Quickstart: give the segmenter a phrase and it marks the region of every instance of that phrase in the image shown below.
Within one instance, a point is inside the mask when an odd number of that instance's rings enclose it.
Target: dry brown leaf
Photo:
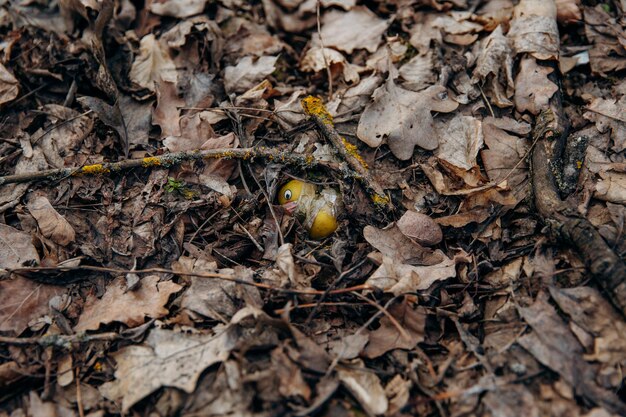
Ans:
[[[388,310],[389,314],[396,319],[398,323],[404,330],[409,337],[407,338],[401,334],[397,326],[393,324],[389,318],[385,315],[380,321],[380,326],[375,330],[369,332],[369,342],[364,351],[364,356],[368,358],[376,358],[393,349],[406,349],[411,350],[419,343],[424,341],[425,334],[426,312],[424,308],[412,306],[406,299],[401,302],[393,304]]]
[[[593,352],[584,356],[587,361],[626,365],[626,339],[623,337],[626,331],[626,325],[621,317],[614,308],[596,289],[589,287],[580,287],[561,289],[552,286],[549,293],[562,310],[581,328],[594,338]]]
[[[595,122],[596,127],[599,132],[603,133],[610,130],[612,139],[614,144],[612,148],[615,152],[621,152],[626,149],[626,96],[622,96],[618,101],[612,100],[608,100],[601,98],[595,98],[588,104],[587,108],[590,112],[585,113],[583,117],[591,121]]]
[[[224,75],[224,85],[227,93],[241,93],[253,87],[260,81],[274,72],[278,56],[263,56],[256,59],[250,56],[246,56],[239,60],[236,66],[229,66],[225,68]]]
[[[383,414],[388,410],[388,400],[379,378],[375,373],[366,369],[363,361],[358,359],[350,362],[351,367],[338,367],[337,371],[339,379],[345,388],[352,394],[367,413],[372,416]]]
[[[585,35],[593,45],[589,53],[589,60],[591,68],[593,72],[601,75],[609,72],[622,70],[626,68],[626,32],[622,26],[608,13],[602,9],[602,5],[598,4],[596,7],[584,7]]]
[[[520,112],[528,111],[534,115],[538,115],[541,110],[546,108],[550,99],[558,89],[558,86],[547,77],[553,72],[553,68],[538,65],[534,58],[527,57],[522,59],[519,72],[516,78],[516,88],[514,98],[516,109]]]
[[[477,119],[471,116],[456,115],[453,119],[446,123],[445,130],[440,133],[439,147],[436,153],[438,158],[464,170],[470,170],[476,166],[476,158],[483,145],[483,136],[482,123]]]
[[[491,93],[492,99],[498,107],[508,107],[513,105],[509,99],[513,96],[514,91],[513,68],[513,61],[512,52],[508,38],[504,36],[502,27],[500,24],[481,44],[482,48],[477,58],[477,64],[472,74],[472,83],[476,84],[482,82],[486,84],[485,89]]]
[[[185,107],[185,100],[179,97],[175,82],[162,81],[155,84],[157,99],[157,105],[152,114],[152,124],[160,126],[161,130],[161,137],[174,136],[181,136],[180,115],[180,108]]]
[[[32,237],[28,234],[24,232],[7,225],[0,223],[0,269],[10,269],[19,268],[25,266],[30,266],[39,264],[40,259],[36,249],[32,242]]]
[[[599,174],[600,178],[595,185],[594,197],[602,200],[620,204],[626,204],[626,173],[620,173],[608,171],[601,171]]]
[[[427,289],[435,282],[456,276],[455,261],[446,257],[443,252],[436,250],[435,255],[444,259],[440,263],[428,266],[416,266],[400,263],[396,260],[387,256],[382,256],[382,262],[378,269],[367,279],[366,284],[383,291],[399,295]]]
[[[55,210],[45,196],[38,196],[30,199],[27,205],[29,211],[37,222],[42,235],[60,245],[65,246],[75,241],[76,236],[73,228],[66,219]]]
[[[100,391],[104,396],[121,404],[122,412],[126,413],[134,404],[153,392],[163,387],[174,387],[188,393],[192,393],[201,374],[207,367],[227,359],[238,338],[237,326],[216,326],[213,333],[205,334],[182,333],[158,328],[151,330],[143,345],[132,345],[123,348],[112,355],[117,364],[115,379],[100,386]]]
[[[382,40],[382,36],[389,26],[390,21],[381,19],[369,9],[364,6],[358,6],[347,12],[332,10],[326,12],[323,17],[323,23],[321,31],[321,36],[325,47],[331,47],[351,54],[355,49],[365,49],[372,53],[376,51]],[[313,34],[313,44],[320,47],[319,36]]]
[[[394,225],[385,229],[379,229],[372,226],[366,226],[363,231],[364,238],[375,248],[384,255],[395,259],[400,262],[408,262],[412,264],[416,264],[429,265],[439,263],[443,258],[436,254],[430,249],[421,246],[403,234],[398,226]]]
[[[15,99],[19,93],[19,83],[17,79],[10,73],[4,65],[0,63],[0,105],[11,101]]]
[[[149,8],[152,13],[162,16],[168,16],[180,18],[186,18],[200,13],[204,10],[207,0],[187,0],[183,1],[175,0],[156,0],[156,1],[149,3]]]
[[[560,43],[557,23],[556,18],[556,6],[554,1],[532,0],[522,0],[515,8],[514,13],[514,17],[511,23],[511,27],[507,35],[511,40],[516,54],[527,53],[540,60],[558,60]]]
[[[132,291],[127,291],[125,277],[120,277],[110,282],[104,295],[99,299],[93,296],[86,301],[83,311],[75,327],[75,331],[97,330],[101,324],[108,324],[114,322],[121,322],[132,328],[144,323],[145,317],[160,318],[168,314],[168,310],[165,306],[171,295],[181,290],[181,286],[170,281],[159,282],[159,277],[155,275],[149,275],[142,279],[139,289]]]
[[[575,24],[582,21],[583,17],[582,12],[580,8],[580,4],[578,0],[555,0],[557,11],[557,21],[561,24]]]
[[[421,55],[417,55],[411,59],[399,68],[399,75],[405,81],[401,84],[403,88],[414,91],[420,91],[435,83],[436,79],[432,53],[430,50],[427,54]]]
[[[278,389],[281,395],[286,398],[302,398],[308,402],[311,396],[311,389],[304,379],[300,368],[291,360],[282,347],[278,347],[271,352],[271,361],[273,370],[275,370],[279,381]]]
[[[37,147],[32,150],[32,155],[28,156],[24,155],[20,158],[15,166],[14,174],[37,172],[50,168],[41,148]],[[11,184],[3,185],[0,190],[0,214],[7,210],[20,204],[22,197],[30,187],[29,183],[24,184]]]
[[[45,130],[40,129],[33,135],[39,139],[39,143],[48,162],[55,168],[64,168],[66,164],[66,160],[70,165],[74,162],[72,157],[76,154],[75,150],[80,149],[80,146],[85,139],[92,131],[94,123],[92,119],[87,115],[82,115],[75,110],[56,104],[48,104],[44,106],[43,110],[48,116],[51,123],[57,124],[54,128]]]
[[[435,220],[424,214],[408,210],[402,216],[397,222],[397,227],[403,234],[409,238],[414,239],[419,243],[428,246],[436,245],[442,240],[443,236],[441,229]]]
[[[215,320],[228,322],[237,311],[244,306],[246,302],[253,300],[258,304],[262,304],[258,290],[254,287],[238,284],[234,282],[191,276],[191,284],[184,293],[180,303],[182,308]],[[242,267],[238,267],[234,269],[217,269],[216,265],[199,259],[195,260],[183,257],[173,265],[173,269],[178,272],[199,272],[203,273],[216,272],[242,280],[252,282],[253,271]]]
[[[416,145],[428,150],[432,150],[438,147],[438,137],[435,129],[431,111],[444,112],[451,112],[457,108],[458,104],[448,97],[446,88],[438,85],[432,86],[419,93],[397,87],[393,80],[394,75],[392,70],[384,86],[379,87],[374,93],[372,102],[365,109],[360,118],[357,130],[357,137],[371,147],[378,147],[387,136],[387,142],[392,152],[398,159],[407,160],[411,158]]]
[[[0,291],[3,301],[0,305],[0,331],[5,332],[11,332],[15,334],[20,334],[26,329],[29,323],[49,313],[49,308],[48,303],[52,298],[66,293],[67,289],[63,287],[37,283],[29,279],[19,276],[17,277],[0,281]],[[0,228],[0,235],[3,229]]]
[[[177,79],[176,67],[170,56],[166,47],[162,46],[156,38],[154,34],[148,34],[141,39],[140,44],[140,52],[133,62],[129,75],[132,81],[145,88],[155,92],[155,84],[164,81],[172,83],[176,83]]]
[[[351,83],[357,83],[360,79],[359,74],[356,67],[347,62],[346,58],[339,52],[329,48],[313,47],[307,51],[300,64],[301,70],[307,72],[316,72],[325,71],[328,65],[333,73],[341,71],[346,82]]]
[[[293,244],[289,243],[285,243],[279,247],[276,256],[274,268],[267,269],[263,275],[263,280],[269,283],[273,283],[279,287],[283,288],[288,287],[302,289],[309,289],[312,276],[307,276],[304,272],[294,261],[292,253]]]

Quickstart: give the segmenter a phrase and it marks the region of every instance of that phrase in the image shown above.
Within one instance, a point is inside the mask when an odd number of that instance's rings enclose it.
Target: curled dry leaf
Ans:
[[[432,52],[430,51],[423,55],[417,55],[399,68],[399,75],[405,81],[401,84],[403,88],[414,91],[420,91],[436,82]]]
[[[458,107],[458,103],[449,98],[445,87],[438,85],[432,86],[419,93],[400,88],[393,81],[395,71],[391,71],[386,83],[375,91],[373,95],[373,102],[366,107],[359,121],[357,132],[358,138],[372,147],[378,147],[387,136],[387,142],[392,152],[398,159],[407,160],[411,158],[416,145],[428,150],[432,150],[438,147],[438,137],[435,129],[431,111],[444,112],[452,112]]]
[[[559,56],[560,41],[556,17],[556,6],[554,1],[530,0],[523,0],[515,7],[514,15],[508,35],[512,42],[516,54],[527,53],[540,60],[558,60]]]
[[[11,101],[15,99],[19,92],[19,83],[17,79],[9,72],[5,66],[0,63],[0,105]]]
[[[397,222],[398,229],[406,236],[417,241],[418,243],[429,246],[437,244],[441,241],[443,237],[441,229],[439,225],[427,215],[409,210],[405,212],[401,218]]]
[[[597,130],[603,133],[610,129],[612,139],[614,144],[612,148],[615,152],[620,152],[626,149],[626,94],[617,101],[600,98],[594,98],[587,106],[588,112],[582,116],[588,120],[594,121]]]
[[[500,24],[481,44],[482,48],[477,58],[477,64],[472,75],[472,83],[476,84],[480,82],[486,83],[486,88],[491,94],[491,98],[497,106],[502,108],[512,106],[512,102],[509,100],[513,95],[514,91],[513,68],[513,61],[512,52],[508,38],[504,36],[502,28]]]
[[[176,67],[170,56],[166,47],[162,46],[153,33],[143,37],[140,42],[140,53],[135,59],[133,63],[129,74],[132,81],[145,88],[155,92],[155,84],[164,81],[175,83],[177,79]]]
[[[397,225],[384,229],[378,229],[372,226],[365,226],[363,233],[364,237],[370,244],[384,255],[395,259],[400,262],[408,262],[412,264],[416,264],[429,265],[441,262],[442,258],[430,249],[421,246],[403,234]]]
[[[117,363],[114,380],[100,386],[100,392],[107,398],[121,403],[123,413],[127,412],[134,404],[153,392],[163,387],[174,387],[188,393],[192,393],[202,372],[212,364],[226,360],[238,338],[237,326],[217,326],[211,334],[191,334],[156,328],[151,331],[143,344],[127,346],[111,355]]]
[[[36,137],[40,138],[39,142],[46,158],[49,163],[56,168],[62,168],[66,166],[66,160],[70,165],[74,162],[72,158],[84,140],[92,131],[94,123],[90,116],[81,114],[75,110],[56,104],[49,104],[44,106],[43,111],[48,115],[50,122],[58,124],[54,129],[40,130],[35,133]]]
[[[445,125],[445,129],[440,135],[439,147],[436,154],[439,159],[464,170],[470,170],[476,166],[476,158],[483,145],[483,133],[481,121],[471,116],[465,116],[458,114]]]
[[[336,10],[330,10],[324,14],[321,35],[325,47],[331,47],[351,54],[355,49],[365,49],[372,53],[376,51],[382,39],[382,35],[388,28],[390,21],[382,19],[375,15],[371,10],[364,6],[357,6],[348,12],[344,12]],[[321,46],[318,34],[313,34],[313,44],[317,46]]]
[[[179,97],[175,82],[162,81],[160,82],[155,82],[155,86],[157,98],[157,106],[152,112],[152,124],[160,126],[162,137],[173,136],[181,136],[180,115],[180,108],[185,107],[185,100]]]
[[[76,236],[73,228],[66,219],[57,212],[52,206],[46,197],[42,196],[31,198],[27,205],[29,211],[37,222],[42,235],[60,245],[65,246],[75,241]]]
[[[256,59],[250,56],[241,59],[236,66],[229,66],[225,68],[224,77],[224,82],[225,88],[228,93],[241,93],[253,87],[260,81],[269,75],[274,72],[278,56],[263,56]]]
[[[75,327],[75,331],[97,330],[100,325],[115,322],[121,322],[131,327],[135,327],[143,323],[146,317],[161,318],[169,312],[165,305],[171,295],[181,290],[181,286],[171,281],[159,282],[159,277],[155,275],[149,275],[142,279],[139,289],[129,292],[126,287],[126,281],[124,277],[120,277],[110,282],[104,295],[99,299],[92,295],[86,302],[79,320]]]
[[[175,0],[157,0],[157,1],[149,3],[149,8],[152,13],[162,16],[168,16],[180,18],[184,18],[202,13],[207,2],[207,0],[187,0],[183,1]]]
[[[379,378],[374,372],[370,372],[365,366],[362,360],[357,359],[350,362],[351,367],[338,367],[337,371],[339,379],[346,389],[352,394],[367,413],[372,416],[383,414],[388,410],[388,400]]]
[[[312,277],[305,274],[300,267],[295,264],[292,253],[293,244],[287,243],[280,246],[278,249],[275,262],[275,267],[271,269],[267,269],[263,275],[263,280],[275,283],[277,285],[282,288],[287,287],[302,289],[306,289],[310,288],[310,282]]]
[[[557,11],[557,21],[562,24],[574,24],[578,22],[582,21],[583,17],[578,0],[555,0]]]
[[[327,65],[331,67],[331,72],[336,72],[341,71],[346,82],[351,83],[357,83],[360,79],[358,71],[352,64],[348,63],[345,57],[339,52],[333,49],[317,47],[314,47],[308,50],[301,62],[300,67],[302,71],[311,72],[318,72],[326,70]]]
[[[593,45],[589,52],[589,61],[592,71],[597,74],[604,74],[608,72],[622,70],[626,68],[626,30],[608,13],[602,8],[602,4],[599,4],[595,7],[584,7],[585,35]]]

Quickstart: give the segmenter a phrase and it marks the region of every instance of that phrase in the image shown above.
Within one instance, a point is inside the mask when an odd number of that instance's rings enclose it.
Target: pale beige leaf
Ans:
[[[350,368],[338,367],[338,376],[341,382],[352,394],[363,408],[370,416],[383,414],[387,411],[388,405],[388,400],[379,378],[375,373],[367,370],[362,360],[352,360]]]
[[[100,325],[115,322],[120,322],[132,327],[142,324],[146,317],[159,318],[167,315],[169,311],[165,306],[172,294],[178,292],[183,287],[171,281],[159,282],[159,277],[155,275],[149,275],[142,279],[139,289],[132,291],[127,291],[125,277],[120,277],[110,282],[104,295],[99,299],[94,296],[88,299],[74,331],[97,330]]]
[[[33,244],[31,235],[7,225],[0,223],[0,269],[8,269],[19,268],[24,266],[37,265],[40,259],[36,249]]]
[[[441,263],[428,266],[416,266],[400,263],[389,257],[383,256],[382,263],[378,269],[367,279],[366,284],[381,290],[398,295],[414,292],[420,290],[426,290],[435,282],[456,276],[455,261],[447,257],[440,251],[435,252],[444,259]]]
[[[17,79],[9,72],[5,66],[0,63],[0,105],[11,101],[15,99],[19,92],[19,83]]]
[[[358,82],[360,78],[356,67],[347,62],[346,58],[338,51],[328,48],[314,47],[308,50],[301,62],[300,67],[302,71],[311,72],[316,72],[325,71],[328,65],[329,66],[341,67],[344,79],[349,83],[354,83]]]
[[[178,0],[157,0],[157,1],[150,3],[149,9],[154,14],[162,16],[168,16],[180,18],[186,18],[197,14],[202,13],[207,2],[207,0],[186,0],[182,1]]]
[[[355,49],[365,49],[371,53],[375,52],[382,40],[382,36],[389,26],[390,21],[381,19],[365,6],[357,6],[348,12],[344,12],[336,10],[330,10],[324,14],[321,34],[323,41],[325,47],[332,47],[351,54]],[[316,34],[312,36],[314,45],[319,46],[319,38]]]
[[[374,92],[373,100],[365,109],[359,121],[357,132],[358,138],[372,147],[378,147],[383,141],[385,137],[392,152],[398,159],[407,160],[411,158],[416,145],[428,150],[432,150],[438,147],[438,138],[431,111],[444,112],[451,112],[457,108],[458,104],[448,97],[446,88],[439,85],[432,86],[419,93],[403,89],[395,85],[391,74],[384,85],[380,87]]]
[[[241,93],[255,86],[260,81],[269,75],[274,71],[278,56],[263,56],[256,59],[250,56],[241,59],[236,66],[229,66],[225,68],[224,75],[224,82],[225,88],[228,93],[234,92]]]
[[[140,44],[140,52],[133,62],[130,72],[130,77],[135,83],[154,92],[155,90],[155,82],[166,81],[175,83],[177,78],[175,65],[170,56],[167,48],[163,47],[153,34],[148,34],[141,39]]]
[[[606,201],[622,204],[626,204],[626,174],[609,171],[604,172],[599,172],[600,178],[597,182],[594,197]]]
[[[65,218],[58,213],[52,206],[46,197],[41,196],[30,199],[27,205],[29,211],[36,221],[42,234],[59,245],[66,246],[70,243],[74,242],[76,237],[74,229]]]
[[[514,18],[511,22],[511,27],[507,35],[511,40],[516,54],[527,53],[540,60],[558,60],[559,54],[560,41],[556,17],[556,6],[554,1],[534,0],[522,0],[516,7],[514,13]]]
[[[227,359],[238,338],[237,328],[233,326],[226,327],[218,326],[213,329],[215,333],[203,334],[191,334],[156,328],[150,332],[144,344],[127,346],[111,355],[117,364],[115,379],[102,385],[99,390],[105,397],[121,403],[122,412],[126,413],[132,406],[146,396],[163,387],[174,387],[188,393],[192,393],[201,374],[207,367]]]
[[[445,129],[440,135],[439,147],[436,153],[436,157],[464,170],[469,170],[476,166],[476,158],[483,145],[483,136],[482,123],[474,117],[470,116],[457,115],[445,125]]]
[[[432,53],[430,51],[426,54],[422,55],[417,55],[399,68],[399,74],[404,81],[402,85],[403,88],[414,91],[419,91],[435,83],[436,77],[434,69]]]

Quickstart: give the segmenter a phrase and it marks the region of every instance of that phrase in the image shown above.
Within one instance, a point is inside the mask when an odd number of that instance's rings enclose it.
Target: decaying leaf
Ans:
[[[365,358],[376,358],[393,349],[413,349],[416,345],[424,340],[426,317],[426,311],[421,307],[416,307],[406,300],[392,305],[388,310],[389,314],[397,320],[397,324],[404,330],[405,334],[401,333],[397,326],[391,321],[389,317],[385,316],[380,320],[380,327],[373,331],[369,331],[369,342],[364,351]]]
[[[351,54],[355,49],[365,49],[371,52],[375,52],[382,39],[382,35],[386,30],[390,23],[389,21],[381,19],[365,6],[358,6],[347,12],[343,12],[336,10],[332,10],[324,14],[321,36],[325,47],[332,47]],[[314,35],[313,39],[314,45],[320,45],[318,36]]]
[[[384,86],[379,87],[374,93],[373,102],[366,107],[359,121],[357,132],[358,138],[372,147],[378,147],[387,136],[387,142],[392,152],[398,159],[407,160],[411,158],[416,145],[427,150],[434,150],[439,144],[438,137],[435,129],[431,111],[444,112],[451,112],[457,108],[458,104],[448,97],[445,87],[435,85],[419,93],[403,89],[394,84],[393,75],[390,74]]]
[[[50,309],[48,303],[53,297],[67,293],[67,289],[61,286],[57,286],[38,283],[23,277],[17,277],[9,279],[0,280],[0,294],[2,294],[3,301],[0,305],[0,332],[11,332],[15,334],[20,334],[26,329],[31,322],[49,313]],[[3,231],[0,227],[0,233]]]
[[[543,66],[539,66],[534,58],[523,58],[520,64],[520,71],[516,80],[516,88],[514,98],[516,109],[521,112],[527,111],[535,115],[539,114],[542,109],[546,108],[550,99],[558,89],[557,85],[547,78],[553,72],[553,68]]]
[[[253,87],[260,81],[269,75],[274,72],[278,56],[263,56],[256,59],[250,56],[241,59],[236,66],[230,66],[225,68],[224,79],[224,84],[227,92],[243,93]]]
[[[177,79],[176,68],[174,63],[171,58],[167,49],[163,47],[153,34],[148,34],[141,39],[140,46],[140,52],[133,62],[130,72],[130,78],[139,85],[152,91],[155,91],[155,83],[159,83],[163,81],[175,83]]]
[[[139,288],[133,291],[127,290],[125,278],[120,276],[109,284],[105,293],[100,299],[94,297],[88,299],[75,329],[76,331],[97,330],[100,325],[115,322],[120,322],[132,327],[138,326],[144,322],[145,317],[156,318],[162,317],[169,312],[165,305],[172,294],[178,292],[183,287],[170,281],[159,282],[159,277],[155,275],[150,275],[143,278]]]
[[[408,210],[402,216],[397,222],[398,229],[406,236],[417,241],[419,243],[427,246],[436,245],[442,240],[443,236],[440,226],[435,221],[425,214]]]
[[[512,42],[514,50],[517,54],[524,53],[528,53],[538,60],[558,60],[559,56],[559,35],[556,17],[557,12],[555,2],[548,2],[540,0],[523,0],[515,7],[514,15],[508,35]]]
[[[182,2],[177,0],[158,0],[151,3],[149,7],[151,12],[158,15],[175,17],[179,18],[183,18],[195,15],[200,13],[204,10],[207,0],[187,0]]]
[[[484,82],[492,94],[492,98],[498,107],[508,107],[512,105],[510,99],[514,92],[513,67],[513,61],[512,52],[508,38],[504,36],[502,26],[500,25],[483,41],[481,53],[477,58],[477,64],[472,75],[472,83]]]
[[[379,378],[375,373],[370,372],[364,368],[364,363],[360,360],[355,360],[350,363],[354,366],[350,368],[338,368],[338,376],[341,382],[354,396],[366,412],[370,415],[379,415],[385,413],[388,408],[388,400]]]
[[[36,220],[43,236],[49,238],[56,243],[60,245],[65,246],[75,241],[75,231],[68,221],[55,210],[45,196],[39,196],[31,198],[27,205],[29,211]]]
[[[614,144],[612,149],[616,152],[621,152],[626,149],[626,96],[622,96],[617,102],[613,100],[608,100],[601,98],[594,98],[586,108],[590,111],[582,115],[587,119],[595,122],[595,125],[598,131],[603,132],[610,130],[612,139]]]
[[[12,269],[26,266],[37,265],[40,259],[36,249],[33,244],[32,238],[29,234],[4,224],[0,224],[0,269]]]
[[[237,326],[218,326],[213,333],[203,334],[191,334],[162,329],[153,329],[143,344],[127,346],[113,354],[117,367],[114,380],[103,384],[100,388],[101,393],[106,397],[121,403],[122,412],[126,413],[138,401],[162,387],[174,387],[189,393],[193,392],[201,373],[212,364],[225,360],[237,342]],[[185,373],[179,370],[185,368]]]
[[[465,116],[457,115],[447,123],[444,131],[440,133],[439,147],[436,153],[438,158],[447,162],[452,165],[465,170],[470,170],[476,166],[476,158],[483,145],[483,136],[482,123],[478,120],[471,116]]]
[[[11,101],[15,99],[19,93],[19,84],[16,78],[7,70],[5,66],[0,63],[0,105]]]
[[[301,62],[300,67],[303,71],[312,72],[316,72],[324,71],[328,65],[333,73],[341,71],[346,82],[351,83],[355,83],[359,81],[359,75],[356,68],[352,64],[348,63],[345,57],[338,51],[328,48],[315,47],[308,50]]]
[[[441,251],[436,251],[435,254],[440,256],[444,259],[438,264],[426,266],[417,266],[399,263],[392,258],[387,256],[383,256],[379,268],[367,279],[366,284],[376,288],[395,295],[399,295],[427,289],[435,282],[456,276],[455,261],[446,257]]]

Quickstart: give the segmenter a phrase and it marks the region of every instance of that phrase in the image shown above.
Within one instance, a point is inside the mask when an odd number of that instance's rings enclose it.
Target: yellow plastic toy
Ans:
[[[319,193],[316,185],[298,180],[291,180],[280,189],[278,196],[278,201],[288,213],[294,214],[303,219],[303,223],[309,232],[310,238],[318,240],[327,237],[333,233],[338,227],[337,217],[341,213],[342,209],[341,199],[339,194],[336,190],[329,188],[322,189]]]

